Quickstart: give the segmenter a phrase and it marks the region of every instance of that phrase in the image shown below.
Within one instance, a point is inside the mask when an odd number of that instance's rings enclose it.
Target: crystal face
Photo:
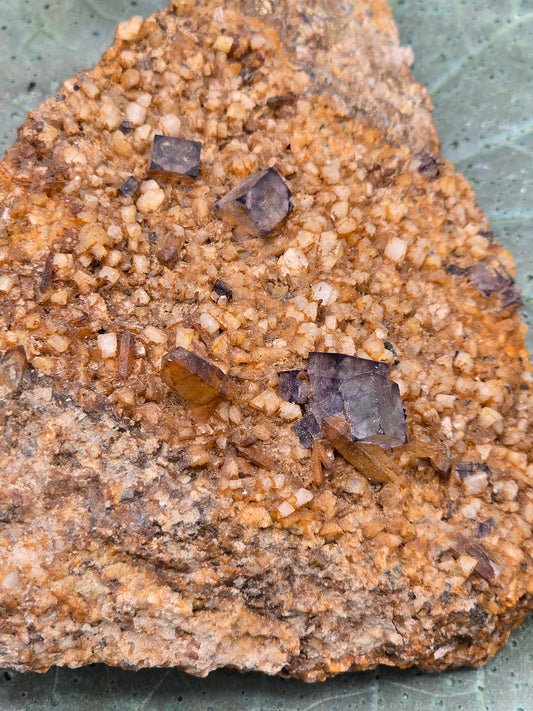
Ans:
[[[236,398],[236,387],[230,377],[217,367],[196,354],[181,347],[177,347],[163,357],[160,374],[161,378],[173,393],[196,405],[204,405],[219,397]]]
[[[291,200],[292,193],[279,174],[274,168],[268,168],[251,174],[246,177],[215,204],[215,209],[220,212],[233,224],[252,236],[259,237],[264,237],[280,224],[290,212],[293,207]]]
[[[407,441],[405,421],[398,384],[382,375],[374,373],[365,373],[349,380],[341,381],[340,388],[345,406],[345,410],[350,427],[353,440],[389,447],[401,445]]]
[[[131,197],[136,194],[140,187],[140,184],[134,176],[129,176],[120,186],[117,191],[125,197]]]
[[[278,373],[280,397],[288,401],[306,405],[306,416],[293,427],[302,445],[308,447],[317,439],[324,437],[319,431],[324,426],[324,422],[333,418],[346,423],[348,440],[389,448],[404,444],[407,440],[406,424],[398,385],[387,377],[389,368],[387,364],[343,354],[316,352],[309,354],[306,370],[283,371]]]
[[[202,143],[181,138],[165,136],[156,134],[154,137],[151,152],[149,170],[172,174],[178,176],[187,176],[196,178],[198,174]]]
[[[298,437],[301,444],[307,449],[311,447],[314,441],[323,438],[323,434],[320,426],[313,414],[308,414],[303,417],[293,425],[293,430]]]
[[[213,284],[212,290],[215,294],[219,296],[223,296],[230,300],[232,299],[232,293],[233,295],[232,288],[225,282],[217,278]]]
[[[309,383],[305,375],[305,370],[290,370],[286,371],[282,371],[278,373],[280,396],[286,401],[299,404],[304,404],[308,401],[309,393]]]
[[[467,275],[469,279],[484,296],[490,296],[494,294],[501,294],[501,308],[521,303],[521,296],[512,277],[501,262],[496,257],[492,257],[474,264],[467,269]]]

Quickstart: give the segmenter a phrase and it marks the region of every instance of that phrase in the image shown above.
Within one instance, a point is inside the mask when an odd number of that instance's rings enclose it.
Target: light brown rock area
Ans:
[[[146,21],[135,17],[118,28],[117,39],[96,68],[74,77],[26,121],[0,169],[0,665],[26,671],[99,662],[133,668],[174,665],[201,676],[222,665],[313,680],[382,663],[428,670],[486,662],[533,607],[533,548],[532,379],[512,279],[513,257],[497,245],[467,183],[440,156],[427,93],[409,75],[410,50],[400,47],[389,9],[381,0],[334,3],[317,0],[178,1]],[[401,393],[409,441],[392,449],[352,443],[337,417],[324,422],[330,438],[305,449],[292,429],[304,407],[280,398],[277,372],[304,368],[310,351],[345,353],[387,363]],[[213,206],[248,174],[273,167],[290,190],[293,209],[270,234],[257,237],[242,232]],[[148,172],[153,135],[182,138],[181,176],[172,175],[168,153],[159,159],[165,170]]]

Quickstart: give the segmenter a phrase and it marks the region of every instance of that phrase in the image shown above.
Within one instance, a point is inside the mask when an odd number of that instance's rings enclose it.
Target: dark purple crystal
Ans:
[[[489,478],[491,474],[489,467],[483,462],[478,462],[466,461],[464,462],[456,462],[454,466],[456,474],[460,479],[464,479],[469,476],[471,476],[479,472],[485,472]]]
[[[309,353],[307,372],[311,388],[311,399],[310,408],[319,421],[332,415],[346,416],[346,405],[341,388],[341,383],[348,384],[354,379],[365,373],[376,373],[386,377],[389,366],[384,363],[342,354],[319,352]]]
[[[274,168],[267,168],[247,176],[215,204],[215,209],[221,212],[233,223],[252,236],[263,237],[269,234],[289,214],[293,207],[291,200],[292,193],[279,174]]]
[[[393,380],[376,373],[365,373],[357,377],[341,381],[340,388],[345,404],[346,418],[349,423],[353,440],[373,444],[378,444],[383,447],[388,448],[404,444],[407,440],[405,417],[398,385]]]
[[[134,176],[129,176],[120,186],[117,191],[125,197],[131,197],[136,194],[140,187],[140,184]]]
[[[499,294],[503,297],[501,304],[502,308],[522,302],[520,293],[516,288],[514,280],[500,261],[496,257],[492,257],[476,263],[467,269],[467,274],[469,279],[484,296],[490,296],[494,294]]]
[[[418,168],[419,173],[426,176],[431,179],[435,179],[440,175],[440,171],[438,163],[436,159],[432,155],[428,153],[422,154]]]
[[[344,379],[358,376],[364,373],[377,373],[386,377],[390,367],[385,363],[348,355],[344,354],[324,352],[309,352],[307,370],[310,380],[316,377],[335,377],[339,379]]]
[[[320,438],[321,422],[332,416],[342,418],[349,425],[351,440],[380,445],[385,448],[401,445],[407,441],[405,418],[398,385],[387,377],[389,366],[384,363],[336,353],[314,352],[309,354],[306,371],[297,370],[283,371],[278,374],[280,395],[283,399],[306,405],[306,415],[293,428],[304,446],[309,447],[315,439]]]
[[[305,374],[306,370],[287,370],[278,373],[279,383],[279,389],[280,397],[289,402],[300,404],[304,404],[308,401],[309,393],[309,383]]]
[[[307,449],[311,447],[314,441],[318,440],[323,438],[323,434],[320,426],[313,414],[307,414],[299,420],[293,425],[293,430],[298,437],[301,444]]]
[[[198,174],[202,143],[181,138],[159,135],[155,135],[153,141],[151,152],[149,170],[156,171],[181,176],[187,176],[196,178]]]
[[[521,294],[514,284],[501,292],[501,308],[505,308],[509,306],[515,305],[519,305],[522,303],[522,299]]]
[[[232,288],[228,284],[221,280],[217,278],[213,284],[212,291],[219,296],[225,296],[229,301],[232,297]]]
[[[119,127],[118,127],[121,132],[123,135],[127,135],[131,134],[134,130],[134,127],[132,123],[126,120],[125,120],[120,123]]]

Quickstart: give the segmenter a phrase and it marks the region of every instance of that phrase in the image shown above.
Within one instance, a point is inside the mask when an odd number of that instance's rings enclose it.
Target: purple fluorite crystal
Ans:
[[[217,278],[213,284],[212,291],[219,296],[223,296],[230,300],[232,299],[232,293],[233,295],[232,288],[227,283]]]
[[[385,448],[393,447],[406,443],[407,437],[405,419],[398,384],[378,373],[364,373],[356,377],[341,381],[340,388],[345,406],[346,419],[349,423],[353,440],[373,444],[378,444]]]
[[[140,189],[140,183],[134,176],[130,176],[119,186],[118,191],[125,197],[131,197]]]
[[[484,296],[490,296],[494,294],[500,294],[502,298],[501,304],[502,308],[522,302],[520,293],[516,287],[514,280],[500,261],[496,257],[492,257],[485,260],[475,263],[467,269],[467,274],[469,279]]]
[[[348,423],[352,440],[379,445],[385,448],[401,445],[407,441],[405,418],[398,385],[387,377],[389,366],[384,363],[336,353],[313,352],[309,354],[306,373],[307,380],[302,379],[302,371],[284,371],[279,374],[280,394],[284,399],[306,405],[306,416],[293,427],[303,446],[309,447],[315,439],[320,438],[320,424],[327,418],[333,416],[342,418]],[[302,393],[300,383],[305,383],[306,387]]]
[[[278,372],[280,397],[289,402],[300,404],[304,404],[308,401],[309,391],[309,383],[305,374],[305,370],[290,370]]]
[[[299,420],[293,425],[293,430],[296,434],[301,444],[307,449],[311,447],[314,441],[318,440],[323,438],[323,434],[320,426],[313,414],[307,414]]]
[[[151,152],[149,170],[181,176],[197,177],[199,168],[200,158],[202,143],[181,138],[159,135],[155,135],[153,140]]]
[[[478,462],[467,461],[463,462],[456,462],[454,466],[455,466],[455,471],[459,479],[464,479],[477,473],[483,472],[490,476],[491,474],[489,467],[483,462]]]
[[[293,207],[291,200],[291,192],[277,171],[273,168],[267,168],[247,176],[215,204],[215,209],[221,212],[234,224],[252,236],[263,237],[269,234],[289,213]]]

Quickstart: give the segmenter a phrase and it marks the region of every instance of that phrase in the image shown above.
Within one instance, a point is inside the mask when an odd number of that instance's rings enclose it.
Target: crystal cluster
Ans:
[[[292,193],[279,174],[274,168],[267,168],[251,174],[246,177],[215,204],[215,209],[223,214],[228,220],[248,234],[255,237],[265,237],[283,221],[293,208],[291,200]]]
[[[279,390],[282,398],[305,406],[306,414],[295,424],[294,429],[302,445],[309,448],[315,440],[334,434],[337,441],[356,442],[379,445],[384,448],[391,448],[407,442],[405,419],[398,385],[388,378],[388,364],[337,353],[314,352],[309,355],[306,369],[279,372]]]

